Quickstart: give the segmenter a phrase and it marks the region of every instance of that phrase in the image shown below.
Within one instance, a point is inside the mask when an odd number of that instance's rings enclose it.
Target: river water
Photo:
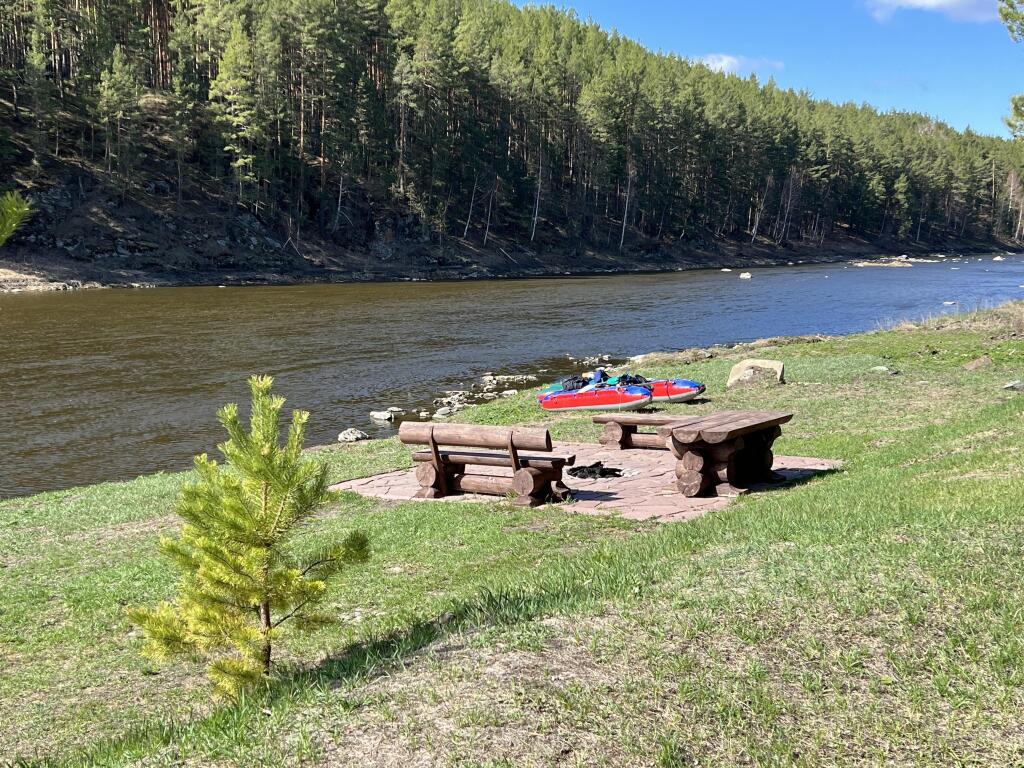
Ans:
[[[245,377],[257,372],[274,374],[289,406],[312,410],[307,443],[331,442],[340,430],[353,425],[376,435],[387,430],[368,419],[370,409],[428,404],[441,390],[465,387],[485,372],[528,373],[547,368],[550,378],[574,368],[567,356],[628,355],[780,335],[866,331],[893,321],[989,305],[1024,296],[1024,258],[984,256],[915,264],[912,268],[860,268],[839,264],[751,269],[752,280],[739,279],[740,270],[542,280],[93,291],[0,296],[0,498],[189,467],[193,454],[214,449],[223,436],[214,414],[222,403],[246,399]]]

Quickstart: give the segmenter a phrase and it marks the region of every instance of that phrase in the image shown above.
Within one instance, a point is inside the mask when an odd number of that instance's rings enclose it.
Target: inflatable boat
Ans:
[[[589,386],[576,390],[561,390],[550,392],[542,392],[540,396],[540,405],[542,409],[553,411],[572,410],[628,411],[643,408],[652,401],[652,393],[648,388],[637,386]]]
[[[626,377],[618,377],[608,380],[609,385],[616,385],[620,383],[618,378],[623,378],[632,386],[639,386],[650,389],[653,402],[672,403],[680,403],[692,400],[703,393],[706,388],[703,384],[695,381],[681,379],[647,380],[637,376],[630,376]]]
[[[696,381],[681,379],[650,380],[638,375],[625,374],[609,378],[601,371],[597,386],[640,387],[647,389],[651,392],[653,402],[666,403],[680,403],[690,401],[704,393],[705,385]],[[576,391],[595,384],[593,375],[574,375],[549,385],[540,391],[537,399],[542,400],[548,395],[563,391]]]

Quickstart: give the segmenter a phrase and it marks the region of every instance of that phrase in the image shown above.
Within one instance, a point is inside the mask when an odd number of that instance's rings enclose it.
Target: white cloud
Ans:
[[[987,22],[997,20],[998,14],[997,0],[867,0],[867,4],[871,12],[878,21],[886,21],[898,11],[904,9],[937,12],[959,21]]]
[[[700,57],[698,61],[713,71],[731,74],[748,74],[759,71],[768,70],[780,70],[784,68],[784,62],[761,58],[754,58],[738,55],[719,53],[713,53]]]

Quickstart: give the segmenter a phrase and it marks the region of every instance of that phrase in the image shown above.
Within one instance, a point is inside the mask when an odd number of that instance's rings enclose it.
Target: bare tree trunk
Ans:
[[[771,183],[771,176],[769,176],[766,181],[765,191],[757,207],[756,214],[753,222],[751,244],[755,243],[757,236],[763,212],[766,205]]]
[[[341,209],[344,190],[344,175],[343,173],[339,175],[339,183],[335,217],[332,227],[332,232],[337,232],[339,225],[339,221],[341,214]]]
[[[497,178],[496,178],[489,197],[487,213],[487,217],[484,237],[483,242],[484,246],[486,246],[488,239],[491,220],[491,215],[494,198],[496,194],[497,184]]]
[[[618,250],[621,252],[624,244],[624,240],[628,218],[628,213],[631,194],[632,170],[627,162],[627,186],[622,225],[620,236],[620,241]]]
[[[531,234],[531,243],[535,238],[538,217],[539,215],[539,207],[541,195],[541,191],[543,168],[543,147],[539,151],[537,187],[536,191],[535,204]]]
[[[477,188],[478,174],[474,176],[474,181],[470,204],[464,230],[463,239],[467,238],[472,216]]]

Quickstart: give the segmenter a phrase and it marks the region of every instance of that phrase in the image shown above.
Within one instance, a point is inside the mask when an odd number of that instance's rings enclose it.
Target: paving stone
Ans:
[[[623,477],[586,480],[566,475],[565,483],[574,489],[574,502],[559,507],[567,512],[585,514],[618,514],[627,519],[636,520],[654,519],[663,522],[684,522],[726,506],[732,501],[726,498],[686,498],[677,492],[674,482],[675,460],[669,451],[647,450],[621,451],[597,444],[583,443],[556,443],[553,450],[557,454],[575,453],[578,465],[588,465],[600,460],[605,466],[623,469]],[[331,487],[335,490],[353,491],[365,496],[396,501],[412,500],[419,487],[413,468],[345,482]],[[837,468],[838,462],[814,458],[777,456],[773,469],[783,475],[791,482]],[[492,501],[496,498],[476,495],[447,497],[438,501],[450,503]],[[511,470],[496,469],[488,467],[470,467],[469,472],[475,474],[511,474]],[[776,489],[779,485],[763,486]]]

